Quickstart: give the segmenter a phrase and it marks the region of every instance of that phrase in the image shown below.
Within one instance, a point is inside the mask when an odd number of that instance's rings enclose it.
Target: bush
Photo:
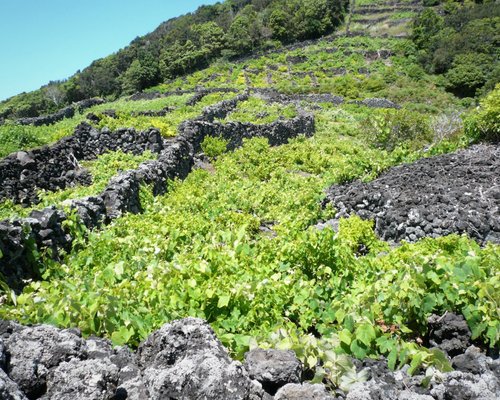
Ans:
[[[3,157],[22,148],[31,148],[43,144],[42,140],[33,133],[33,128],[19,125],[9,125],[4,125],[0,131],[0,157]]]
[[[486,82],[491,73],[493,66],[493,58],[487,55],[475,53],[468,53],[457,55],[453,62],[452,67],[446,74],[447,81],[446,85],[447,89],[459,96],[464,97],[473,97],[476,93],[477,89],[481,88]]]
[[[368,135],[376,146],[391,151],[400,145],[405,145],[414,148],[418,148],[431,141],[433,137],[431,126],[428,118],[420,113],[404,110],[385,110],[365,120],[364,126],[366,126]]]
[[[220,137],[215,137],[207,136],[201,144],[201,148],[206,155],[211,158],[217,157],[221,155],[226,152],[227,148],[228,141]]]
[[[472,142],[486,141],[499,143],[500,139],[500,84],[497,84],[494,90],[485,98],[481,102],[479,107],[465,118],[464,123],[466,137]]]

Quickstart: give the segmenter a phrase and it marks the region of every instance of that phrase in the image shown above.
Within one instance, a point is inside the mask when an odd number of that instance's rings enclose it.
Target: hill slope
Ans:
[[[362,399],[366,398],[495,398],[500,390],[496,357],[500,338],[500,287],[499,206],[496,179],[498,143],[463,149],[478,140],[498,141],[499,86],[481,101],[480,109],[467,109],[471,102],[448,92],[442,75],[429,73],[420,63],[421,50],[411,38],[412,18],[423,9],[419,2],[359,4],[351,10],[349,21],[333,34],[247,57],[224,62],[170,80],[135,95],[93,106],[46,127],[7,123],[0,128],[1,137],[13,139],[2,150],[16,152],[0,161],[0,240],[0,265],[3,293],[0,317],[24,324],[53,324],[25,328],[13,322],[0,322],[0,368],[0,383],[31,398],[58,396],[152,398],[328,398]],[[229,358],[223,345],[240,361],[251,347],[290,349],[296,353],[248,352],[243,367]],[[138,351],[119,348],[89,335],[97,335]],[[102,382],[95,392],[89,382]],[[38,364],[37,372],[22,366]]]
[[[212,6],[202,6],[196,12],[166,21],[151,33],[135,39],[130,45],[107,57],[95,61],[88,67],[63,82],[53,82],[36,91],[19,95],[0,103],[0,118],[21,117],[31,117],[50,112],[76,101],[96,96],[115,98],[122,94],[130,94],[171,78],[208,66],[212,61],[220,57],[231,58],[264,48],[278,47],[283,43],[318,37],[334,30],[343,20],[348,1],[314,0],[227,0]]]

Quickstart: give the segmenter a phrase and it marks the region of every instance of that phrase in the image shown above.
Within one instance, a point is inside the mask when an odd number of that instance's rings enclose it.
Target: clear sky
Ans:
[[[108,55],[126,46],[136,37],[151,32],[163,21],[196,10],[198,6],[205,4],[215,4],[217,0],[0,0],[0,100],[22,92],[36,89],[52,80],[64,79],[87,66],[94,60]]]

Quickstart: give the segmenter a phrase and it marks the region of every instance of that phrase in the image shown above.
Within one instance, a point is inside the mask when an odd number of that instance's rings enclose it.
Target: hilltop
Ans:
[[[69,103],[53,113],[30,117],[10,114],[0,129],[0,302],[0,397],[27,399],[341,399],[496,399],[500,393],[498,347],[500,340],[500,194],[499,187],[500,91],[497,62],[499,5],[404,1],[358,0],[338,10],[327,0],[226,2],[165,23],[147,39],[182,36],[197,24],[223,23],[211,13],[234,6],[231,25],[253,22],[279,20],[287,29],[269,42],[217,56],[183,70],[185,58],[173,57],[168,75],[139,87]],[[299,18],[309,18],[316,33],[287,35]],[[313,3],[333,12],[311,14]],[[161,52],[152,57],[160,64]]]

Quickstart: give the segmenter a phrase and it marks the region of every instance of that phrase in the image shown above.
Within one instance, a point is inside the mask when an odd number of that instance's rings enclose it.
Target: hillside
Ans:
[[[206,67],[217,58],[230,59],[263,49],[279,47],[286,43],[319,37],[334,30],[342,22],[347,5],[347,0],[227,0],[211,6],[202,6],[195,12],[166,21],[151,33],[133,40],[130,45],[107,57],[94,61],[90,66],[61,82],[52,82],[36,91],[21,94],[0,102],[0,118],[32,117],[51,112],[77,101],[97,96],[115,99],[121,95],[130,94],[166,80]]]
[[[489,29],[498,22],[499,5],[406,1],[356,0],[334,24],[333,14],[308,14],[317,31],[288,38],[285,28],[279,47],[260,44],[224,58],[214,58],[128,92],[88,93],[105,97],[68,104],[56,112],[39,117],[11,116],[0,128],[0,388],[2,399],[416,399],[497,399],[500,395],[500,309],[500,193],[499,189],[500,89],[498,82],[498,30]],[[200,9],[196,14],[165,23],[146,39],[152,43],[165,36],[180,37],[194,24],[212,21],[214,11],[233,6],[233,25],[250,1],[234,1]],[[258,21],[282,11],[291,30],[301,9],[317,3],[332,8],[333,1],[253,1]],[[467,45],[460,41],[464,31],[472,37]]]

